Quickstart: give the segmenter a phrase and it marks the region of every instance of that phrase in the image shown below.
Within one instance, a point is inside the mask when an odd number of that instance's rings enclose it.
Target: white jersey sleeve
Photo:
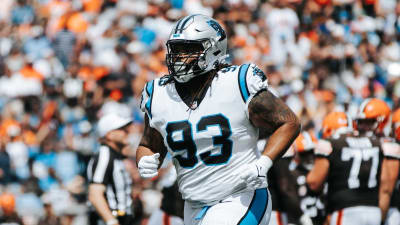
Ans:
[[[262,70],[257,67],[257,65],[253,64],[244,64],[240,67],[238,79],[240,92],[243,100],[247,106],[255,95],[262,90],[267,90],[268,88],[268,81],[266,76]]]

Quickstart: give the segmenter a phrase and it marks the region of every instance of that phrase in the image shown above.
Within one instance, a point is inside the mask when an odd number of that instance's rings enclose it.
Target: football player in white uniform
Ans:
[[[141,107],[145,112],[145,129],[136,157],[140,175],[144,178],[156,177],[159,165],[167,151],[173,156],[173,162],[176,168],[179,189],[185,202],[184,217],[184,225],[205,225],[268,224],[271,207],[271,202],[267,188],[267,172],[275,160],[282,156],[297,136],[301,126],[297,117],[284,102],[272,94],[268,89],[267,78],[261,70],[253,64],[245,64],[238,66],[230,66],[225,64],[227,48],[227,37],[225,32],[217,21],[209,17],[201,15],[191,15],[180,19],[174,27],[167,43],[168,52],[166,58],[169,74],[161,78],[148,82],[143,90]],[[258,128],[268,129],[272,133],[261,156],[257,150]]]

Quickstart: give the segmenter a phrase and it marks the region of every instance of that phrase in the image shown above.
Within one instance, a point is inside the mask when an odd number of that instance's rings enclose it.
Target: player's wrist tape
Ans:
[[[268,172],[271,167],[272,167],[273,163],[272,159],[269,157],[265,155],[262,155],[258,160],[259,165],[261,165],[265,167],[267,172]]]
[[[112,220],[108,220],[106,223],[106,225],[114,225],[119,223],[120,222],[116,219],[110,219]]]

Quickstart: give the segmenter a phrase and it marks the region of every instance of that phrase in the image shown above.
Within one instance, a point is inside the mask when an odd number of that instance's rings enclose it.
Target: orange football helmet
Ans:
[[[342,112],[330,112],[324,119],[322,125],[322,132],[323,138],[328,138],[336,134],[340,134],[352,131],[353,127],[352,120],[348,117],[346,113]]]
[[[306,152],[314,149],[317,142],[317,138],[315,136],[312,132],[302,131],[296,139],[293,146],[294,146],[294,150],[299,153]]]
[[[398,141],[400,141],[400,108],[398,109],[393,113],[392,118],[393,131],[395,139]]]
[[[387,104],[387,103],[382,100],[375,98],[368,98],[363,101],[360,106],[356,119],[375,119],[377,123],[376,126],[375,131],[380,134],[382,134],[386,125],[387,125],[389,120],[391,111],[390,108]]]

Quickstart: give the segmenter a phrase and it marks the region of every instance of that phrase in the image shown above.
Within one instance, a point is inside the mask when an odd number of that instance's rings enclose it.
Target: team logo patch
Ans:
[[[207,21],[207,24],[211,26],[217,33],[220,37],[219,41],[221,41],[225,39],[226,38],[226,34],[222,27],[216,22],[214,20],[211,20]]]

